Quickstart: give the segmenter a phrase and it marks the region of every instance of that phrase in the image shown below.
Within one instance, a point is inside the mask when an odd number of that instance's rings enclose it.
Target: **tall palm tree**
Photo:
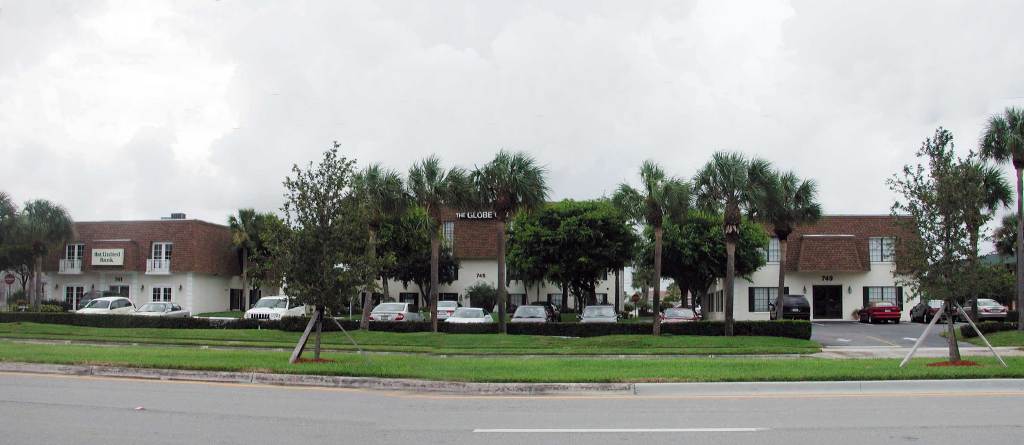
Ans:
[[[766,177],[771,168],[769,162],[759,159],[749,159],[740,153],[716,152],[708,163],[699,171],[694,180],[694,185],[697,199],[704,207],[722,209],[724,217],[724,232],[727,256],[726,275],[724,285],[725,313],[725,334],[731,336],[734,328],[734,314],[735,251],[740,235],[740,228],[743,210],[752,210],[752,195],[759,179]]]
[[[982,227],[992,216],[999,209],[1009,206],[1013,199],[1013,193],[1009,184],[1002,171],[997,167],[971,159],[960,165],[960,185],[969,189],[964,191],[970,201],[970,205],[963,210],[970,243],[969,258],[973,264],[978,262],[978,246]]]
[[[1024,257],[1021,253],[1024,249],[1024,109],[1010,107],[1006,109],[1003,114],[990,117],[984,130],[980,146],[980,153],[983,158],[994,160],[1001,163],[1011,162],[1016,172],[1017,209],[1018,224],[1017,228],[1016,285],[1017,307],[1019,313],[1018,330],[1024,331]]]
[[[691,198],[691,187],[686,181],[666,175],[663,169],[656,163],[650,160],[642,162],[640,170],[641,188],[638,190],[627,184],[620,184],[612,199],[615,206],[622,210],[624,214],[636,224],[645,224],[652,228],[654,233],[653,300],[652,309],[656,315],[660,312],[660,296],[662,261],[662,246],[663,226],[666,217],[676,221],[681,221],[689,210]],[[657,336],[660,332],[660,324],[656,319],[653,325],[653,334]]]
[[[30,299],[34,309],[38,309],[42,296],[40,295],[42,266],[43,259],[53,249],[57,249],[74,237],[74,224],[67,210],[58,204],[45,200],[34,200],[25,204],[17,219],[16,226],[16,232],[23,242],[31,247],[33,259],[33,280]]]
[[[366,253],[369,264],[375,264],[377,260],[376,249],[377,235],[383,222],[404,213],[407,209],[409,200],[401,177],[396,171],[383,167],[378,164],[372,164],[357,174],[354,181],[355,193],[366,219],[368,234]],[[360,327],[364,330],[369,329],[369,316],[372,309],[372,289],[367,289],[370,294],[363,303]]]
[[[439,281],[441,213],[444,209],[459,208],[470,202],[470,187],[467,172],[463,169],[456,167],[446,170],[442,166],[438,157],[432,155],[414,164],[409,171],[407,188],[413,200],[426,211],[431,221],[430,234],[431,253],[430,260],[430,281],[429,306],[432,330],[437,332],[437,305],[439,290]]]
[[[779,243],[779,273],[777,295],[775,307],[777,320],[783,320],[783,297],[785,293],[785,280],[788,238],[796,226],[815,223],[821,218],[821,206],[817,199],[817,186],[814,180],[800,180],[793,172],[781,173],[773,172],[766,176],[753,178],[757,185],[754,195],[756,202],[757,216],[761,221],[772,225],[772,229]]]
[[[999,227],[996,228],[992,236],[996,250],[999,255],[1008,256],[1014,255],[1016,247],[1018,219],[1016,214],[1008,214],[1003,216]]]
[[[250,280],[248,274],[250,257],[256,249],[259,236],[258,232],[257,212],[251,208],[238,209],[237,215],[229,215],[228,222],[232,238],[232,245],[240,251],[241,259],[241,278],[243,287],[240,305],[243,312],[249,309]]]
[[[497,221],[497,249],[498,269],[497,273],[499,326],[499,333],[506,333],[506,315],[507,293],[505,275],[506,223],[520,210],[531,211],[538,208],[545,203],[548,195],[548,188],[545,177],[546,169],[538,165],[532,157],[522,152],[511,153],[501,149],[492,161],[475,169],[470,175],[475,195],[474,200],[478,205],[492,210]]]

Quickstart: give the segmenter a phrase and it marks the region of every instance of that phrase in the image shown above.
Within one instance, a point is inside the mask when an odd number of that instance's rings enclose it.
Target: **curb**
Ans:
[[[898,394],[966,393],[985,392],[1016,394],[1024,394],[1024,379],[956,379],[952,380],[888,380],[800,382],[725,382],[703,383],[635,383],[635,395],[723,396],[752,395],[787,395],[805,394],[836,395],[891,393]]]
[[[67,375],[178,381],[312,387],[363,389],[394,391],[489,395],[541,395],[575,393],[634,394],[634,384],[628,383],[480,383],[358,377],[247,372],[206,371],[83,365],[71,365],[7,362],[0,362],[0,372]]]

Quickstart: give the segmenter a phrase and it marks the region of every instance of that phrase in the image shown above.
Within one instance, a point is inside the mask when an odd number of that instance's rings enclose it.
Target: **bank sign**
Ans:
[[[494,219],[495,215],[493,211],[476,211],[474,212],[458,212],[456,216],[460,219]]]
[[[124,249],[92,249],[92,266],[122,266],[124,263]]]

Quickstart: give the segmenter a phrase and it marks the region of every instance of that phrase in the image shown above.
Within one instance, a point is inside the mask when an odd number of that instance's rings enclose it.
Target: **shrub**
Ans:
[[[979,330],[984,334],[988,334],[996,332],[1013,330],[1017,329],[1017,323],[1011,322],[1006,322],[984,321],[986,322],[976,323]],[[964,338],[973,338],[978,336],[976,331],[969,324],[965,324],[960,327],[960,335]]]
[[[480,282],[465,289],[466,296],[469,297],[471,307],[478,308],[483,308],[489,311],[496,306],[497,298],[497,290],[492,286],[485,282]]]
[[[202,318],[172,318],[123,315],[78,314],[66,312],[51,313],[45,312],[17,312],[13,313],[0,313],[0,322],[27,322],[57,324],[109,328],[173,328],[186,329],[209,328],[250,329],[259,327],[270,328],[279,328],[279,323],[275,321],[260,321],[243,319],[231,320],[214,320]]]
[[[47,313],[60,313],[65,312],[65,309],[58,305],[46,304],[40,305],[40,312]]]
[[[73,309],[71,304],[64,300],[52,299],[47,300],[43,300],[40,305],[46,305],[57,306],[61,308],[61,311],[70,311]],[[46,310],[42,312],[47,312]]]
[[[24,301],[27,301],[27,296],[25,290],[18,290],[10,293],[7,297],[7,304],[13,306],[21,304],[25,304]]]

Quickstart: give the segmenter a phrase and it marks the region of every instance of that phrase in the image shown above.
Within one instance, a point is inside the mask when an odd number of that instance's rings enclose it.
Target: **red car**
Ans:
[[[895,303],[886,301],[871,302],[871,305],[858,311],[860,323],[875,323],[888,321],[892,321],[897,324],[900,322],[901,310]]]
[[[693,309],[685,308],[667,308],[659,317],[661,323],[671,323],[690,322],[699,321],[699,317]]]

